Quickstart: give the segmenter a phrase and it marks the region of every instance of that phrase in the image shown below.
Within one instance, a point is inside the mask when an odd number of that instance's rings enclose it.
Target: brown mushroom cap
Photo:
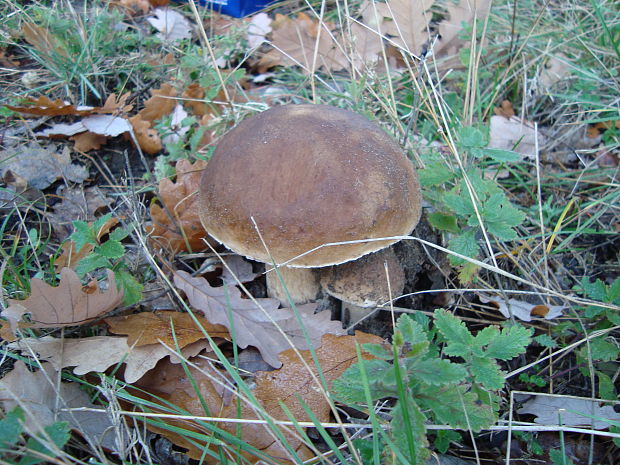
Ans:
[[[421,194],[415,169],[398,144],[379,127],[361,115],[331,106],[304,104],[275,107],[244,120],[222,138],[204,172],[201,182],[201,221],[210,235],[230,249],[244,256],[267,263],[272,262],[251,221],[253,217],[276,262],[281,264],[316,247],[327,243],[410,234],[418,222],[421,210]],[[393,240],[324,247],[286,264],[295,267],[319,267],[343,263],[388,246],[397,241]]]

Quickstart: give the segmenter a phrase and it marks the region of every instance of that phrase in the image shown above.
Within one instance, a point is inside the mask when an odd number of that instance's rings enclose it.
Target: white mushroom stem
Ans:
[[[315,300],[320,289],[319,275],[316,271],[310,268],[295,268],[283,266],[278,268],[282,281],[277,274],[275,269],[268,272],[266,277],[267,283],[267,292],[270,297],[278,299],[284,307],[291,307],[291,300],[295,305],[307,303]]]

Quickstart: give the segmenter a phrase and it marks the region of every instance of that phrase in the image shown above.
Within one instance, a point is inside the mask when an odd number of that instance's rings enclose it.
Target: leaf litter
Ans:
[[[289,308],[279,309],[279,300],[270,298],[243,299],[240,289],[232,286],[212,287],[205,278],[196,278],[183,271],[176,271],[173,278],[175,286],[186,294],[192,308],[202,313],[211,323],[220,324],[234,331],[234,340],[239,347],[244,348],[251,345],[257,348],[267,363],[274,367],[278,368],[282,365],[278,358],[279,353],[293,346],[302,349],[307,349],[308,345],[294,311]],[[316,304],[312,303],[296,307],[313,347],[318,347],[324,334],[345,334],[340,321],[331,321],[330,312],[320,312],[315,314]]]
[[[122,292],[117,289],[114,273],[109,269],[107,273],[107,290],[100,290],[95,279],[89,285],[83,286],[77,274],[71,268],[63,268],[60,272],[60,281],[58,286],[54,287],[37,278],[31,279],[31,294],[26,300],[19,300],[9,299],[9,307],[0,314],[10,322],[14,331],[16,330],[21,321],[23,315],[30,314],[30,320],[26,325],[33,328],[62,327],[85,324],[114,309],[122,302]]]
[[[70,383],[58,382],[57,374],[50,364],[44,363],[39,365],[39,370],[35,372],[30,371],[25,363],[19,360],[15,364],[13,370],[0,379],[0,402],[6,412],[18,406],[25,410],[25,429],[29,432],[40,432],[44,427],[59,421],[67,421],[72,428],[86,439],[90,444],[119,453],[126,447],[126,442],[118,432],[120,417],[114,415],[110,412],[76,411],[66,410],[83,407],[100,409],[102,408],[91,403],[90,398],[86,391],[82,390],[78,383]]]

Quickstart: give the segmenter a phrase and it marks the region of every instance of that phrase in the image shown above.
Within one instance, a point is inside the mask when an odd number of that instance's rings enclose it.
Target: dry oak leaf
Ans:
[[[206,115],[209,111],[207,104],[203,101],[206,94],[205,89],[195,82],[187,87],[182,94],[182,98],[184,99],[184,105],[190,110],[193,115],[200,117]]]
[[[152,96],[144,102],[144,107],[138,114],[142,120],[147,121],[151,123],[171,113],[176,105],[176,101],[177,91],[170,84],[164,83],[159,89],[155,89],[151,91]]]
[[[53,212],[46,212],[46,216],[52,225],[54,230],[54,236],[63,241],[72,232],[73,228],[72,224],[74,220],[94,221],[101,210],[109,206],[114,200],[107,196],[99,187],[91,187],[87,188],[79,187],[67,187],[61,184],[56,191],[56,197],[62,198],[61,202],[55,203]],[[108,230],[117,223],[107,225]]]
[[[0,177],[4,175],[9,170],[26,180],[30,186],[39,189],[45,189],[57,180],[61,178],[72,182],[81,183],[88,177],[88,171],[84,166],[72,163],[69,147],[65,147],[59,151],[55,145],[50,145],[43,147],[35,143],[31,143],[27,145],[12,147],[0,151]]]
[[[525,402],[518,412],[524,414],[532,414],[536,416],[535,423],[546,425],[557,425],[561,418],[561,424],[567,426],[586,426],[598,430],[608,429],[610,426],[610,422],[620,423],[620,412],[616,412],[613,406],[607,405],[602,407],[602,402],[587,398],[582,398],[570,396],[557,396],[537,394]]]
[[[539,131],[537,132],[533,123],[515,116],[508,118],[503,116],[493,115],[490,120],[490,139],[488,147],[506,150],[511,150],[520,154],[525,158],[533,160],[536,159],[536,139],[538,139],[538,147],[542,146],[545,142],[545,138]]]
[[[41,96],[35,99],[31,97],[25,99],[26,106],[22,106],[4,105],[10,109],[22,113],[30,114],[40,116],[55,116],[78,115],[89,115],[94,113],[96,109],[95,107],[82,106],[76,106],[58,99],[54,101],[45,96]]]
[[[156,130],[152,128],[150,122],[142,119],[139,115],[135,115],[128,119],[133,128],[133,133],[140,148],[148,154],[153,155],[161,151],[163,147],[161,140]]]
[[[113,366],[121,363],[125,363],[124,380],[128,383],[133,383],[142,377],[145,373],[154,368],[159,360],[168,356],[177,357],[173,347],[158,343],[135,347],[128,345],[126,337],[98,336],[75,339],[65,339],[46,336],[39,338],[23,338],[9,344],[9,348],[20,350],[27,354],[36,353],[38,358],[50,362],[56,370],[73,366],[73,373],[77,375],[83,375],[90,372],[103,372]],[[204,339],[188,345],[189,354],[183,353],[184,347],[181,351],[183,357],[194,356],[199,352],[210,345],[208,339]]]
[[[48,30],[37,25],[29,23],[24,23],[22,27],[22,32],[26,41],[36,49],[41,54],[46,55],[50,58],[54,58],[55,55],[60,55],[68,59],[68,57],[65,51],[60,46],[57,39],[52,35],[50,34]]]
[[[75,135],[70,137],[69,139],[75,142],[74,146],[74,150],[81,152],[87,152],[91,150],[97,150],[107,143],[108,138],[106,136],[98,134],[88,131]]]
[[[195,392],[194,387],[181,367],[176,367],[165,361],[161,363],[144,378],[137,383],[138,387],[161,397],[192,415],[205,416],[202,400],[206,403],[213,416],[224,418],[263,419],[252,406],[241,400],[241,412],[237,414],[237,402],[229,397],[235,393],[225,374],[216,370],[205,360],[192,360],[191,374],[199,389],[200,396]],[[290,420],[279,404],[284,404],[298,421],[311,421],[298,397],[309,407],[319,421],[330,421],[330,409],[321,386],[317,385],[318,371],[314,364],[310,351],[302,350],[299,357],[293,348],[280,353],[281,368],[274,371],[258,371],[254,378],[254,395],[268,416],[277,420]],[[357,361],[356,344],[383,342],[381,338],[357,331],[355,336],[338,336],[327,334],[323,336],[320,348],[316,350],[316,355],[328,386],[352,364]],[[249,421],[240,425],[243,439],[263,453],[284,461],[290,460],[285,447],[277,441],[264,424],[257,424]],[[161,428],[156,430],[179,446],[187,448],[189,457],[199,459],[205,449],[168,430]],[[282,432],[290,447],[305,460],[313,455],[297,435],[291,434],[289,429],[282,427]],[[168,423],[204,433],[200,425],[172,420]],[[217,422],[217,426],[235,435],[238,423]],[[243,455],[253,464],[260,458],[247,454]],[[148,429],[153,429],[152,425],[147,425]]]
[[[176,164],[177,179],[175,183],[165,177],[159,182],[159,198],[163,206],[153,203],[150,209],[151,217],[153,224],[147,229],[151,239],[163,247],[175,253],[181,251],[196,251],[206,248],[206,233],[200,221],[198,204],[199,200],[197,193],[199,189],[202,172],[206,166],[206,161],[198,160],[192,164],[189,160],[181,159]]]
[[[174,42],[179,40],[191,38],[192,34],[192,26],[188,19],[180,13],[170,8],[156,8],[153,12],[154,16],[148,17],[147,20],[153,27],[159,31],[156,37],[165,42]]]
[[[343,52],[337,47],[330,35],[333,26],[329,23],[323,23],[328,30],[323,29],[319,35],[319,30],[321,26],[318,21],[311,19],[306,13],[299,13],[295,20],[279,13],[273,23],[273,30],[271,44],[273,49],[266,53],[259,61],[258,66],[263,69],[278,65],[290,66],[294,65],[301,66],[305,72],[309,72],[313,69],[314,53],[318,41],[318,45],[316,67],[328,70],[339,70],[345,68],[348,64]]]
[[[31,294],[27,299],[20,301],[9,299],[9,307],[0,314],[2,316],[12,315],[10,320],[15,330],[16,316],[20,314],[29,313],[31,317],[31,326],[36,328],[53,327],[63,327],[84,324],[114,309],[121,303],[123,295],[117,288],[113,272],[108,269],[107,276],[108,289],[104,291],[97,288],[88,287],[86,293],[76,273],[71,268],[63,268],[60,273],[60,281],[58,286],[54,287],[37,278],[30,280]],[[10,310],[18,306],[18,311]]]
[[[29,433],[40,432],[44,427],[59,421],[67,421],[71,428],[86,438],[91,446],[99,447],[119,453],[125,450],[126,444],[119,444],[120,435],[115,432],[121,427],[119,416],[107,411],[100,412],[86,411],[66,411],[72,408],[89,408],[102,410],[102,407],[92,404],[88,394],[82,389],[78,383],[58,383],[58,375],[49,364],[41,364],[41,369],[35,372],[29,371],[25,363],[21,361],[16,361],[13,370],[0,379],[0,402],[5,412],[19,406],[25,411],[25,430]]]
[[[291,347],[291,343],[299,349],[308,349],[306,339],[293,310],[289,308],[278,309],[279,301],[271,298],[243,299],[239,289],[232,286],[213,287],[203,278],[195,278],[183,271],[176,271],[174,275],[174,285],[186,294],[192,307],[203,314],[212,324],[220,324],[231,329],[231,318],[235,333],[235,341],[242,349],[250,345],[257,348],[267,363],[276,368],[280,367],[281,363],[278,358],[279,353]],[[314,313],[316,303],[296,307],[306,330],[315,349],[320,345],[321,337],[325,334],[344,334],[340,321],[331,321],[329,312]]]
[[[433,14],[427,10],[434,4],[434,0],[422,0],[418,1],[406,0],[389,0],[384,3],[376,3],[376,7],[380,21],[378,31],[390,37],[392,41],[405,50],[418,56],[421,54],[423,47],[429,39],[428,29],[428,25]]]
[[[468,45],[466,42],[458,38],[458,34],[463,28],[463,23],[472,24],[475,18],[478,25],[483,24],[485,18],[488,16],[491,4],[491,0],[459,0],[457,4],[452,0],[445,3],[445,7],[448,13],[448,18],[443,19],[439,24],[438,32],[440,37],[433,51],[437,55],[444,57],[449,56],[458,56],[460,49]]]
[[[126,316],[112,317],[104,320],[109,327],[110,332],[116,334],[127,335],[127,343],[134,348],[161,342],[171,347],[179,346],[181,348],[205,338],[205,331],[213,338],[218,338],[230,340],[228,329],[221,325],[214,325],[202,317],[174,311],[158,311],[153,313],[143,312]]]

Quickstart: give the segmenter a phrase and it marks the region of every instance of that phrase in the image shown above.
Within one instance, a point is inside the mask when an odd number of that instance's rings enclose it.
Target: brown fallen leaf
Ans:
[[[209,109],[207,105],[204,101],[205,93],[205,89],[196,82],[194,82],[187,87],[182,94],[182,98],[184,99],[184,105],[190,110],[192,114],[198,117],[201,117],[209,113]]]
[[[25,413],[25,428],[27,432],[40,432],[45,427],[59,421],[67,421],[71,428],[86,438],[89,443],[120,454],[125,450],[126,445],[117,432],[122,426],[120,417],[107,411],[102,412],[82,411],[67,411],[66,409],[84,408],[103,409],[91,403],[88,393],[81,389],[80,383],[58,383],[58,375],[50,364],[41,364],[42,369],[35,372],[29,371],[25,363],[17,360],[13,369],[0,380],[0,402],[4,410],[8,411],[17,406],[21,407]]]
[[[104,320],[109,327],[110,333],[128,335],[127,344],[133,347],[140,347],[161,342],[171,347],[178,346],[182,348],[189,344],[205,338],[204,331],[212,337],[230,340],[230,335],[227,329],[221,325],[214,325],[204,318],[199,316],[195,316],[200,326],[197,325],[194,319],[190,314],[173,311],[159,311],[155,313],[143,312],[126,316],[112,317]]]
[[[133,383],[154,367],[160,359],[170,356],[177,357],[174,353],[174,348],[160,343],[145,345],[138,347],[133,347],[128,344],[126,337],[99,336],[75,339],[66,339],[44,336],[40,338],[23,338],[9,344],[9,348],[19,350],[28,355],[37,354],[38,359],[48,361],[58,371],[66,367],[75,367],[72,372],[77,375],[83,375],[90,372],[103,372],[113,366],[124,363],[125,367],[123,377],[126,382]],[[185,346],[190,348],[189,356],[194,356],[205,348],[209,347],[210,343],[206,338]],[[180,350],[185,358],[183,352],[185,347]]]
[[[75,135],[70,137],[69,139],[75,142],[74,146],[74,150],[81,152],[87,152],[91,150],[97,150],[107,143],[108,138],[106,136],[88,131]]]
[[[319,37],[319,22],[311,18],[306,13],[300,13],[294,18],[278,14],[272,24],[273,30],[271,43],[273,48],[260,59],[258,64],[259,68],[266,69],[277,65],[292,66],[301,66],[306,73],[312,70],[317,39],[318,45],[316,67],[328,70],[339,70],[348,66],[348,62],[329,34],[329,31],[323,30]],[[323,23],[329,29],[333,29],[333,25],[329,23]]]
[[[157,395],[192,415],[205,416],[203,400],[208,407],[211,416],[223,418],[263,419],[263,415],[258,415],[254,408],[241,399],[241,412],[237,412],[236,391],[225,373],[215,369],[207,360],[193,359],[190,370],[194,384],[190,380],[182,368],[163,361],[143,379],[136,383],[137,387]],[[279,404],[284,404],[298,421],[311,421],[298,398],[305,402],[320,421],[330,421],[330,407],[320,388],[315,382],[318,376],[310,351],[300,351],[301,360],[292,348],[280,354],[282,367],[274,371],[260,371],[255,374],[253,395],[271,418],[278,420],[290,420]],[[383,342],[381,338],[357,331],[355,336],[338,336],[327,334],[323,336],[321,347],[316,350],[316,355],[328,386],[352,364],[357,361],[356,344]],[[274,459],[286,461],[290,460],[285,448],[269,431],[266,425],[249,422],[240,423],[217,422],[217,426],[232,434],[240,428],[243,439],[263,453],[271,455]],[[148,424],[147,428],[157,431],[165,436],[175,444],[188,449],[188,454],[191,458],[200,459],[204,451],[203,446],[169,430]],[[281,427],[282,431],[290,447],[304,460],[312,457],[312,453],[298,437],[290,432],[293,428]],[[166,423],[206,434],[199,424],[181,420],[166,419]],[[258,457],[242,453],[252,464],[258,461]],[[207,463],[215,463],[212,458],[207,455]],[[194,391],[194,386],[198,386],[199,392]],[[306,363],[310,367],[311,373],[306,367]]]
[[[161,247],[174,253],[181,251],[196,251],[205,249],[208,245],[205,241],[207,235],[200,221],[198,204],[199,198],[196,194],[199,188],[202,172],[206,166],[206,161],[198,160],[192,164],[188,159],[177,160],[176,169],[177,174],[176,183],[166,178],[162,179],[159,184],[159,199],[163,206],[153,203],[150,209],[152,225],[147,228],[150,238]]]
[[[255,273],[252,268],[252,264],[241,256],[239,255],[230,255],[225,258],[226,266],[221,265],[222,273],[220,277],[224,284],[230,285],[232,286],[237,285],[238,281],[242,283],[251,282],[259,276],[259,273]]]
[[[514,108],[513,107],[512,103],[508,100],[503,100],[500,105],[499,107],[495,107],[494,110],[495,115],[502,116],[508,119],[514,116],[515,116]]]
[[[10,170],[25,179],[29,185],[38,189],[45,189],[57,180],[62,178],[72,182],[81,183],[87,178],[88,172],[85,167],[71,162],[70,150],[66,147],[59,150],[55,145],[41,146],[35,143],[10,148],[0,151],[0,177]]]
[[[429,39],[428,29],[432,14],[429,10],[434,3],[434,0],[423,0],[413,2],[409,0],[389,0],[384,3],[376,3],[376,7],[379,17],[380,23],[379,30],[397,44],[405,50],[417,56],[421,54],[423,47]],[[374,11],[372,17],[374,21]],[[378,30],[375,26],[374,30]]]
[[[176,105],[177,102],[175,98],[178,95],[176,90],[169,83],[165,83],[158,89],[153,89],[151,92],[151,97],[144,102],[144,107],[138,114],[140,119],[152,123],[171,113]]]
[[[63,268],[60,273],[60,281],[58,287],[53,287],[38,278],[33,278],[30,283],[31,295],[26,299],[20,301],[9,299],[9,307],[0,314],[3,318],[10,314],[10,321],[15,331],[17,321],[16,316],[27,313],[31,314],[31,327],[39,328],[50,327],[61,327],[85,324],[99,316],[116,308],[122,301],[122,292],[117,289],[114,273],[109,269],[107,273],[107,290],[98,289],[94,292],[84,292],[80,279],[74,271],[69,268]]]
[[[4,105],[10,109],[22,113],[30,114],[40,116],[55,116],[78,115],[90,115],[94,113],[96,109],[95,107],[77,107],[72,104],[63,101],[59,99],[53,101],[49,98],[45,96],[41,96],[36,99],[29,97],[24,100],[25,106]]]
[[[31,45],[41,54],[46,55],[50,58],[54,58],[56,55],[60,55],[65,58],[68,58],[66,51],[61,47],[57,38],[55,37],[46,29],[37,25],[29,23],[24,23],[22,26],[22,33],[26,41]]]
[[[43,211],[46,207],[46,200],[45,196],[41,190],[29,185],[27,180],[10,170],[6,170],[1,180],[5,185],[4,189],[0,189],[0,212],[5,211],[9,211],[15,208],[23,209],[27,210],[35,206]]]
[[[478,0],[474,2],[466,0],[459,0],[458,2],[450,1],[444,4],[448,14],[439,24],[439,33],[440,37],[434,49],[434,53],[442,57],[454,57],[458,58],[459,50],[464,47],[468,47],[469,41],[458,38],[459,33],[463,30],[463,23],[472,25],[475,17],[478,29],[480,29],[490,11],[491,0]]]
[[[161,151],[163,147],[161,140],[156,130],[153,129],[150,122],[142,119],[139,115],[135,115],[128,119],[133,127],[133,131],[137,143],[142,150],[148,154],[153,155]]]
[[[275,367],[280,367],[281,363],[278,358],[279,353],[293,346],[303,350],[309,347],[293,310],[289,308],[278,309],[279,303],[278,299],[262,298],[251,300],[242,298],[240,289],[232,286],[213,287],[203,278],[195,278],[183,271],[176,271],[173,278],[175,286],[186,294],[192,308],[203,313],[212,324],[220,324],[230,329],[234,328],[234,340],[239,347],[244,348],[251,345],[257,348],[267,363]],[[331,321],[329,312],[314,313],[317,304],[309,304],[296,307],[312,344],[317,348],[324,334],[344,334],[340,321]]]

